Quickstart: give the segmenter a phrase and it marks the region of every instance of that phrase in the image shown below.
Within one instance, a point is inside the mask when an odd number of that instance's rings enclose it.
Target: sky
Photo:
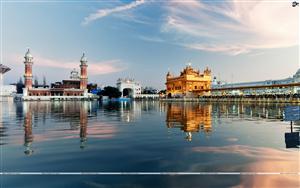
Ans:
[[[226,0],[209,1],[187,0],[183,1],[175,0],[126,0],[78,1],[74,0],[54,1],[8,1],[2,0],[1,5],[1,63],[11,67],[11,71],[5,74],[5,84],[14,83],[23,76],[24,66],[23,61],[25,52],[29,47],[34,58],[33,74],[41,83],[44,75],[48,83],[68,78],[73,67],[79,70],[80,57],[84,51],[88,59],[88,67],[89,81],[101,85],[115,85],[118,78],[130,77],[140,82],[142,86],[150,86],[162,90],[165,86],[165,76],[168,71],[175,75],[179,75],[181,70],[190,62],[193,67],[202,71],[207,67],[211,68],[213,76],[220,80],[231,82],[243,82],[285,78],[293,75],[299,67],[299,7],[292,7],[292,0],[260,0],[256,1],[240,0]]]

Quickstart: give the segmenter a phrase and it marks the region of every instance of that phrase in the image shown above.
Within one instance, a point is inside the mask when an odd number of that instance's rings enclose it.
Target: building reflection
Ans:
[[[166,123],[168,128],[179,128],[185,132],[186,132],[186,139],[191,141],[193,132],[203,132],[207,135],[211,134],[212,130],[212,123],[220,124],[224,121],[228,121],[230,119],[240,119],[252,121],[260,121],[263,119],[271,121],[276,120],[282,120],[283,116],[283,110],[286,104],[277,103],[271,104],[263,103],[259,104],[247,103],[191,103],[162,102],[160,105],[160,111],[166,112]]]
[[[5,134],[5,127],[3,125],[3,113],[2,109],[3,107],[3,103],[0,103],[0,145],[3,145],[3,142]]]
[[[141,114],[144,112],[150,111],[154,111],[159,109],[159,103],[156,101],[150,101],[144,100],[146,101],[140,100],[142,101],[119,101],[121,102],[107,101],[101,102],[100,105],[101,110],[103,110],[105,114],[113,115],[112,119],[113,118],[115,118],[119,121],[128,123],[133,122],[140,118],[141,118]]]
[[[24,120],[24,140],[25,152],[24,150],[25,155],[31,155],[33,152],[32,146],[33,138],[32,126],[33,122],[32,112],[31,105],[25,104],[23,105],[27,106],[25,113]]]
[[[79,112],[80,114],[80,136],[79,134],[80,138],[80,148],[83,149],[86,147],[87,137],[87,132],[88,116],[88,112],[87,108],[86,103],[81,103],[81,107]]]
[[[282,119],[283,117],[283,109],[285,105],[286,104],[278,103],[271,104],[265,103],[258,104],[254,103],[212,103],[212,107],[213,115],[214,119],[225,118],[237,118],[254,120],[257,119]]]
[[[7,125],[9,124],[10,118],[15,116],[15,114],[13,112],[12,106],[13,100],[9,97],[0,97],[0,146],[2,145],[6,145],[8,142],[7,138],[9,134],[9,128]]]
[[[49,122],[45,122],[49,119],[55,122],[53,125],[55,130],[56,123],[63,122],[70,122],[68,130],[79,130],[78,135],[80,139],[80,148],[82,149],[86,147],[87,143],[87,132],[88,118],[91,117],[96,116],[97,110],[91,108],[96,108],[99,106],[90,104],[90,102],[71,102],[67,103],[35,102],[23,102],[24,122],[23,124],[24,128],[24,143],[25,149],[24,153],[27,155],[31,155],[34,151],[32,147],[33,142],[36,141],[47,140],[49,132],[44,135],[39,135],[35,141],[32,128],[42,126],[39,124],[49,124]],[[55,132],[56,136],[66,137],[68,135],[60,135]],[[64,133],[68,134],[72,134],[72,132],[64,131]]]
[[[186,133],[186,139],[189,141],[193,140],[192,139],[192,133],[197,132],[203,132],[207,135],[211,134],[212,130],[212,106],[207,104],[189,103],[165,103],[166,107],[166,124],[168,128],[179,128]]]

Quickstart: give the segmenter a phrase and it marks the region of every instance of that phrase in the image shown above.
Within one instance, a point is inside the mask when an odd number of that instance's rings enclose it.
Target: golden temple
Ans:
[[[193,97],[206,95],[210,94],[210,91],[208,91],[211,87],[211,70],[207,68],[205,69],[203,73],[202,73],[198,70],[192,69],[191,65],[187,65],[184,70],[180,73],[180,76],[174,76],[169,72],[167,73],[166,78],[166,93],[168,97]]]

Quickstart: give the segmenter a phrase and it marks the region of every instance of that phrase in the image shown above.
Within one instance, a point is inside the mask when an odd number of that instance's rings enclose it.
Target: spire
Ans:
[[[32,62],[33,58],[33,57],[30,52],[30,49],[28,48],[26,53],[25,54],[24,59],[25,57],[25,62]]]
[[[192,64],[190,59],[187,63],[187,67],[191,67]]]
[[[169,67],[168,70],[166,77],[168,78],[172,77]]]
[[[85,54],[84,52],[80,60],[81,63],[87,63],[87,59],[85,55]]]

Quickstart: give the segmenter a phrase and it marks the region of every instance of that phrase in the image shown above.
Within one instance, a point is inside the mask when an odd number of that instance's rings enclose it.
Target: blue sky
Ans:
[[[35,59],[33,74],[37,76],[41,82],[44,74],[48,82],[59,81],[69,77],[69,72],[74,68],[79,68],[79,59],[84,51],[89,59],[89,81],[104,85],[115,85],[116,80],[120,77],[131,77],[136,79],[144,86],[152,86],[160,89],[164,88],[166,71],[170,70],[174,74],[178,74],[186,65],[190,61],[193,67],[202,70],[207,66],[212,69],[212,74],[223,80],[236,82],[286,78],[295,73],[298,68],[299,61],[298,48],[299,8],[293,8],[290,1],[199,1],[195,0],[179,1],[172,0],[168,1],[146,1],[141,0],[137,1],[38,1],[3,1],[1,14],[2,24],[1,30],[2,38],[2,63],[11,67],[12,71],[7,73],[5,79],[6,83],[14,82],[22,76],[24,67],[23,58],[27,48],[29,47]]]

